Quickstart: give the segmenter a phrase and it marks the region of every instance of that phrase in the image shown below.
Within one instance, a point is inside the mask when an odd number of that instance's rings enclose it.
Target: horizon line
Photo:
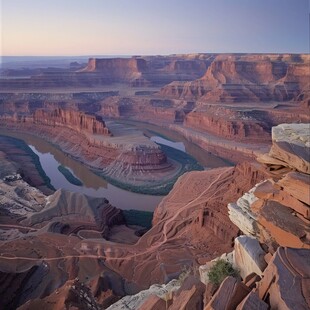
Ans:
[[[264,54],[268,55],[273,54],[287,54],[296,55],[301,54],[310,55],[310,53],[308,52],[240,52],[242,51],[238,52],[234,51],[236,52],[189,52],[169,53],[165,53],[161,54],[157,53],[151,54],[140,54],[136,53],[132,54],[116,54],[118,53],[112,54],[78,54],[66,55],[68,54],[60,55],[61,54],[55,55],[4,55],[0,55],[1,59],[3,57],[87,57],[108,56],[133,57],[155,56],[163,56],[184,55],[201,55],[206,54],[204,55],[213,54]]]

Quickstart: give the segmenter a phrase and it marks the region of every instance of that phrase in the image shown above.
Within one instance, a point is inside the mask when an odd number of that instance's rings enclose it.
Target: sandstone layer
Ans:
[[[231,220],[246,234],[254,236],[263,243],[269,246],[271,251],[277,245],[298,248],[310,248],[309,211],[310,183],[309,166],[310,168],[309,155],[309,124],[284,124],[273,128],[273,144],[268,155],[263,156],[259,159],[265,166],[273,178],[257,185],[248,193],[238,200],[236,204],[230,204],[228,205]]]
[[[297,99],[298,96],[309,87],[308,70],[309,55],[302,55],[298,58],[290,57],[290,55],[218,55],[211,64],[203,77],[195,81],[181,83],[177,82],[172,83],[161,90],[162,95],[168,97],[197,99],[210,102],[231,102],[270,101],[283,101],[293,99]]]
[[[8,115],[2,116],[2,127],[9,130],[23,131],[25,130],[32,134],[40,137],[51,142],[59,147],[66,153],[89,166],[95,169],[105,177],[109,178],[110,182],[116,181],[118,185],[131,186],[133,190],[139,186],[153,189],[156,193],[156,188],[172,182],[181,172],[183,168],[177,162],[169,160],[158,144],[150,140],[137,130],[120,130],[118,126],[114,126],[113,132],[109,131],[104,122],[98,117],[87,115],[77,111],[56,109],[52,111],[44,111],[38,110],[31,116],[10,116]]]

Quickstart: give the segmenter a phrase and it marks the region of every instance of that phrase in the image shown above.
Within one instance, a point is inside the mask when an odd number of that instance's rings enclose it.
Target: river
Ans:
[[[42,144],[40,145],[35,141],[33,140],[28,144],[34,153],[38,155],[42,167],[48,177],[49,177],[54,188],[58,189],[62,188],[74,192],[78,192],[95,197],[104,197],[108,199],[112,205],[125,210],[133,209],[153,212],[155,208],[163,198],[163,196],[144,195],[124,190],[113,185],[107,182],[102,178],[95,174],[86,167],[66,155],[51,145],[44,142],[44,147],[42,150]],[[70,183],[58,169],[60,165],[67,168],[71,172],[73,176],[80,180],[83,184],[81,187]]]
[[[68,156],[59,149],[51,144],[39,138],[27,134],[19,133],[15,133],[14,136],[25,141],[34,153],[38,155],[42,167],[46,175],[49,177],[54,188],[58,189],[62,188],[74,192],[80,192],[93,197],[104,197],[108,199],[111,204],[122,209],[127,210],[131,209],[147,211],[154,211],[155,208],[160,202],[164,196],[157,196],[140,194],[124,190],[109,183],[94,173],[84,165]],[[158,143],[163,144],[186,153],[186,148],[183,142],[174,142],[159,136],[153,135],[150,140]],[[65,167],[74,177],[82,182],[81,186],[73,185],[59,170],[59,166]]]

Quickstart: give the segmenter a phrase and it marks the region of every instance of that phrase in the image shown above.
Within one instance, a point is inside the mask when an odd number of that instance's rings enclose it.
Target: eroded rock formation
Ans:
[[[161,149],[159,145],[144,136],[142,132],[129,130],[130,131],[116,129],[118,133],[115,135],[110,132],[101,118],[74,111],[70,111],[59,109],[51,111],[38,110],[31,116],[5,115],[1,117],[2,121],[1,126],[10,130],[24,131],[25,130],[32,134],[40,137],[58,146],[66,153],[89,166],[96,169],[101,173],[113,180],[124,186],[130,185],[133,189],[138,186],[142,185],[153,188],[160,186],[167,180],[173,179],[179,172],[179,165],[168,160],[166,155]],[[149,172],[153,173],[150,180]]]
[[[43,110],[35,110],[33,117],[33,123],[36,124],[51,126],[56,127],[54,126],[66,127],[82,133],[85,132],[92,134],[105,135],[110,135],[109,129],[106,126],[104,121],[100,117],[86,114],[85,113],[72,110],[65,110],[58,108],[51,112]]]
[[[174,82],[168,85],[161,90],[161,94],[168,97],[197,99],[209,102],[238,102],[261,101],[283,101],[297,98],[299,94],[306,90],[309,84],[308,76],[309,74],[308,69],[309,55],[302,55],[294,59],[293,55],[218,55],[208,68],[204,76],[198,80],[184,83]]]

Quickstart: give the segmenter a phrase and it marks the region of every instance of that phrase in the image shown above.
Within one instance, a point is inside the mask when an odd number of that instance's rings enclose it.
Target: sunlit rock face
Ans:
[[[310,176],[309,173],[309,124],[283,124],[273,128],[272,133],[273,144],[269,153],[258,158],[259,161],[262,162],[272,178],[263,182],[258,184],[235,203],[228,204],[230,218],[240,229],[245,234],[256,237],[261,242],[267,244],[271,251],[276,249],[278,245],[297,248],[310,248],[310,231],[308,223],[309,219]]]
[[[282,124],[272,128],[272,137],[273,143],[269,155],[274,158],[282,161],[289,167],[303,173],[310,174],[310,165],[309,161],[310,155],[310,124]]]

